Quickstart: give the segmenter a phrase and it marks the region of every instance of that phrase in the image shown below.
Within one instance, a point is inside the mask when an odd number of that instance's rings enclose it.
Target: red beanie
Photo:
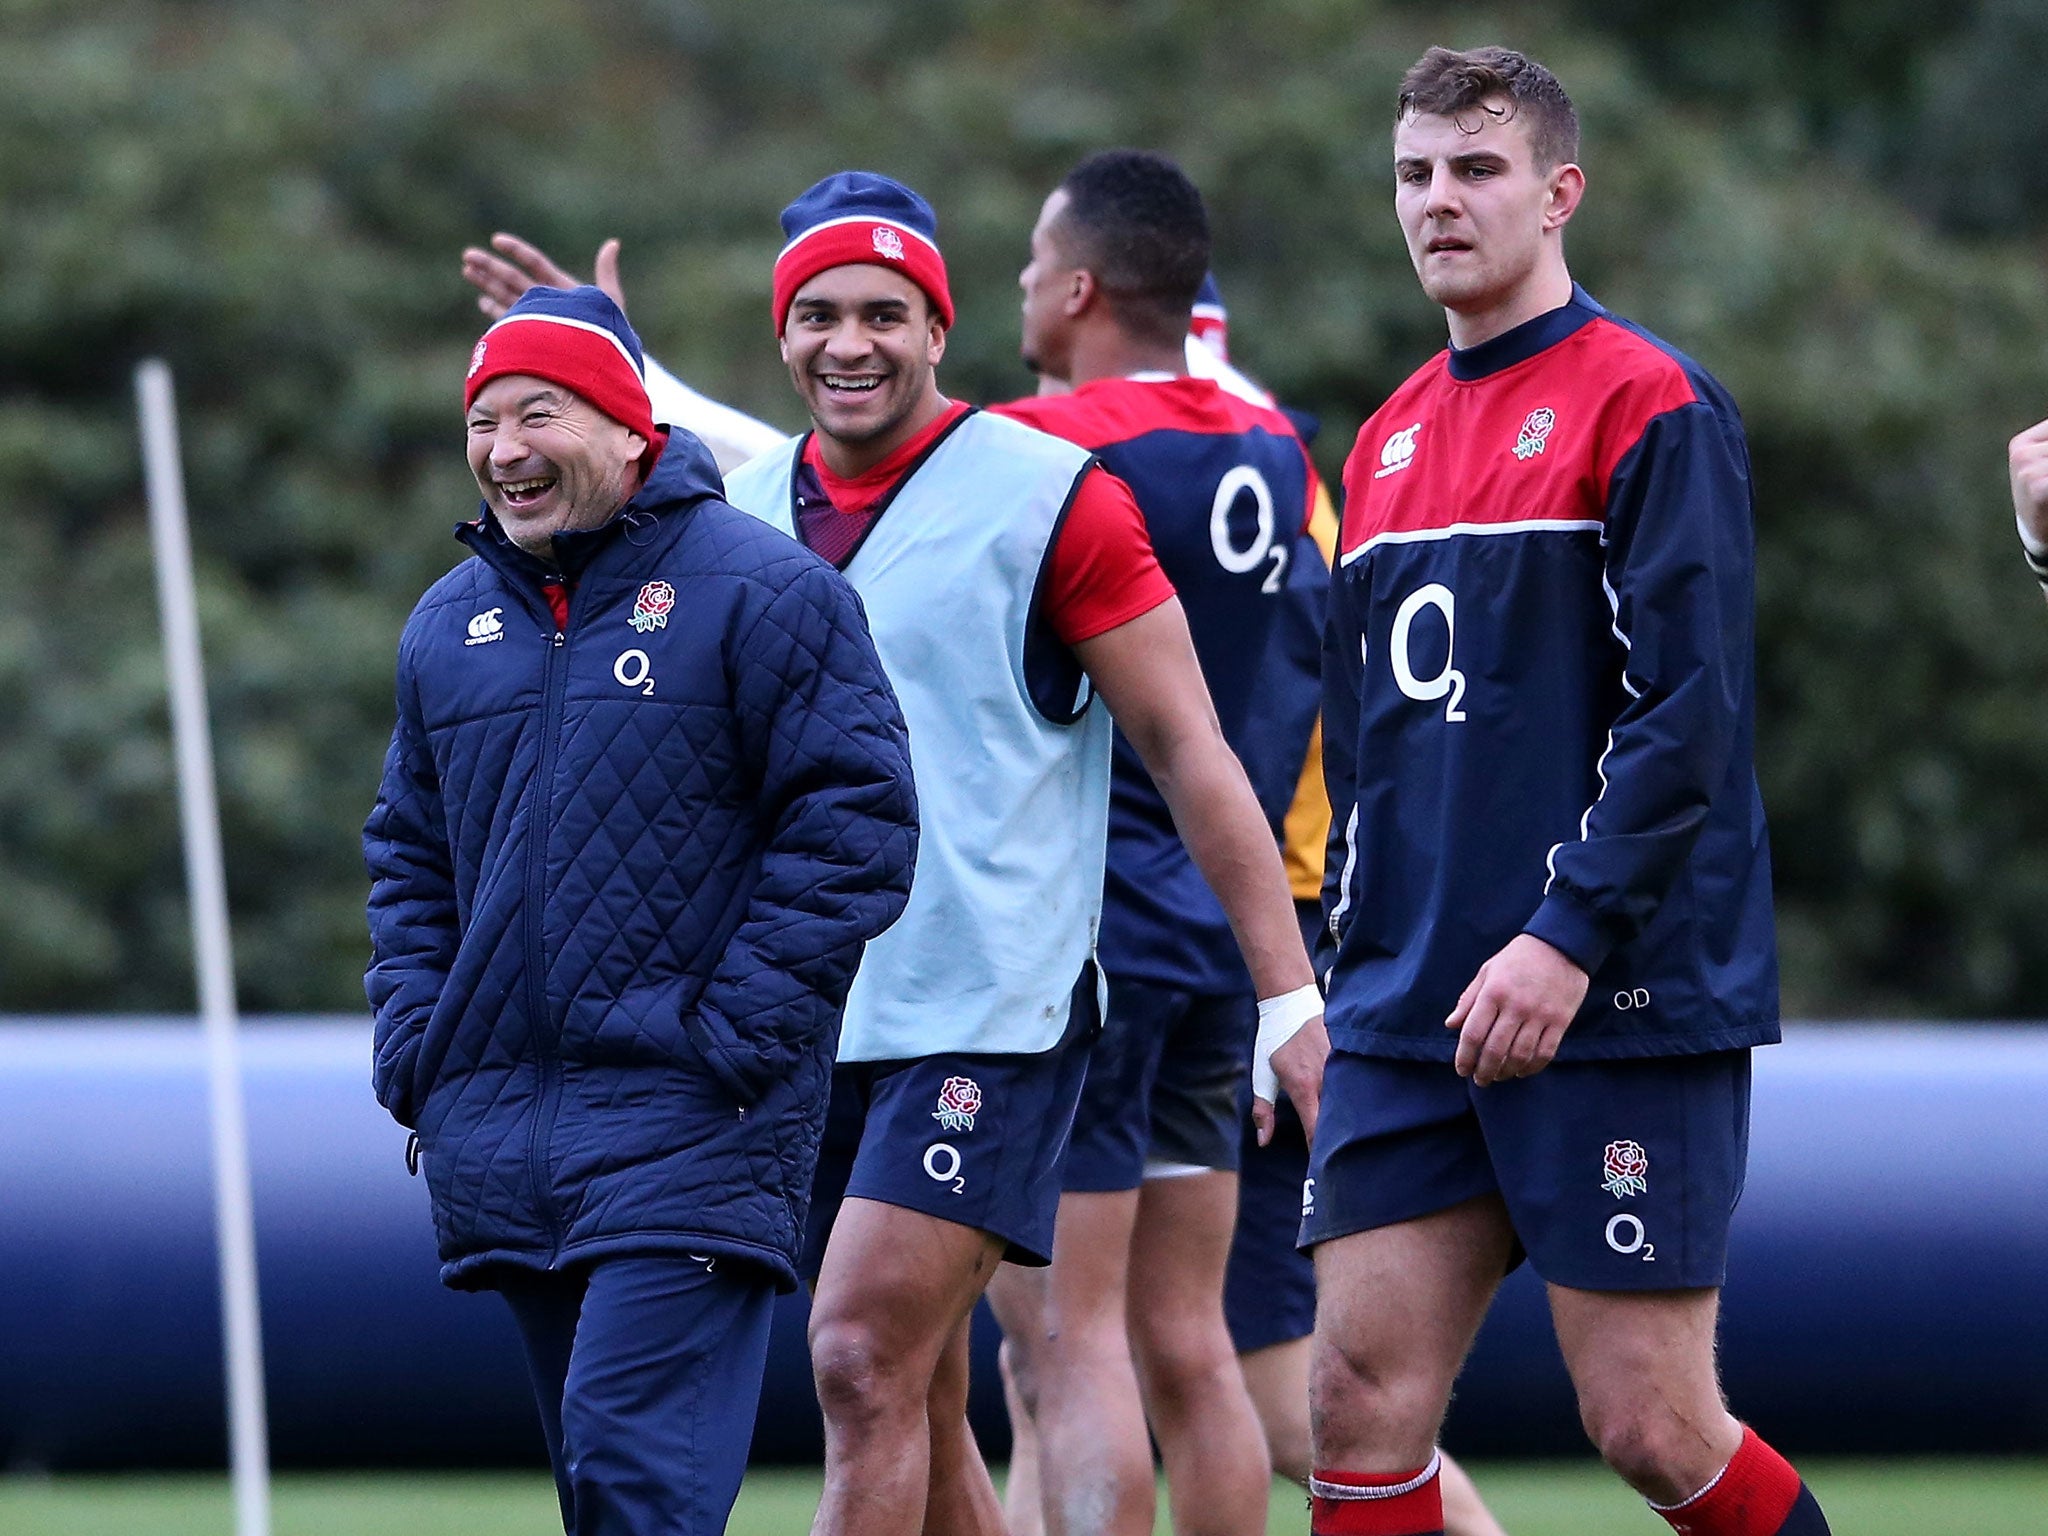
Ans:
[[[787,243],[776,259],[773,278],[774,321],[778,337],[785,332],[789,307],[797,291],[816,274],[841,265],[872,264],[903,272],[929,297],[945,327],[950,328],[955,318],[943,258],[936,242],[936,219],[927,201],[903,184],[875,173],[852,171],[834,174],[808,189],[785,210],[781,220]]]
[[[586,286],[570,290],[540,287],[530,289],[476,343],[465,386],[465,411],[490,379],[508,375],[527,375],[559,384],[654,445],[656,428],[644,383],[638,339],[613,301],[598,288]]]

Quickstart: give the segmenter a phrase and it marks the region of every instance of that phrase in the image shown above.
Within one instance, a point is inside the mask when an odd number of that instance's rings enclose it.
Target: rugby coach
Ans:
[[[530,291],[476,344],[465,390],[469,463],[484,497],[480,516],[456,530],[472,555],[431,588],[407,622],[399,648],[396,727],[366,834],[377,1097],[416,1137],[449,1286],[500,1291],[520,1328],[568,1531],[640,1533],[722,1530],[741,1479],[764,1367],[773,1293],[792,1287],[844,1001],[865,943],[894,922],[910,890],[917,826],[905,727],[851,587],[821,559],[725,502],[712,460],[696,438],[652,423],[638,340],[610,298],[588,288]]]

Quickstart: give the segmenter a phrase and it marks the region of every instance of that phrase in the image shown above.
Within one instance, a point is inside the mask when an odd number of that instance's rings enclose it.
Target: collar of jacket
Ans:
[[[1461,382],[1473,382],[1533,357],[1608,312],[1574,281],[1568,301],[1493,338],[1466,349],[1449,348],[1449,370],[1451,377]]]

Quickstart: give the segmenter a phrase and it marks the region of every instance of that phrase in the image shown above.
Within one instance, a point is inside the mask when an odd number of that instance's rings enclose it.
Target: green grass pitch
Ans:
[[[1803,1465],[1839,1536],[1926,1536],[1967,1531],[1973,1536],[2040,1536],[2048,1527],[2048,1460],[1819,1461]],[[295,1474],[279,1477],[275,1487],[273,1536],[385,1536],[397,1530],[447,1536],[558,1536],[551,1482],[538,1475]],[[229,1492],[220,1477],[0,1478],[0,1531],[10,1536],[100,1536],[117,1531],[142,1536],[225,1536],[233,1529]],[[1513,1536],[1654,1536],[1669,1529],[1594,1463],[1500,1463],[1473,1465],[1480,1486]],[[789,1536],[806,1530],[818,1496],[819,1477],[811,1470],[763,1469],[749,1475],[730,1527],[733,1536]],[[1276,1485],[1270,1528],[1274,1536],[1301,1536],[1307,1523],[1300,1491]]]

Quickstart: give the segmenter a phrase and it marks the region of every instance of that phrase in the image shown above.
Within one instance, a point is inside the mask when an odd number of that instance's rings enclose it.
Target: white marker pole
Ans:
[[[137,366],[136,382],[149,510],[164,637],[201,1016],[207,1048],[213,1170],[237,1536],[269,1536],[269,1471],[252,1200],[221,843],[196,610],[196,601],[171,374],[165,362],[152,358]]]

